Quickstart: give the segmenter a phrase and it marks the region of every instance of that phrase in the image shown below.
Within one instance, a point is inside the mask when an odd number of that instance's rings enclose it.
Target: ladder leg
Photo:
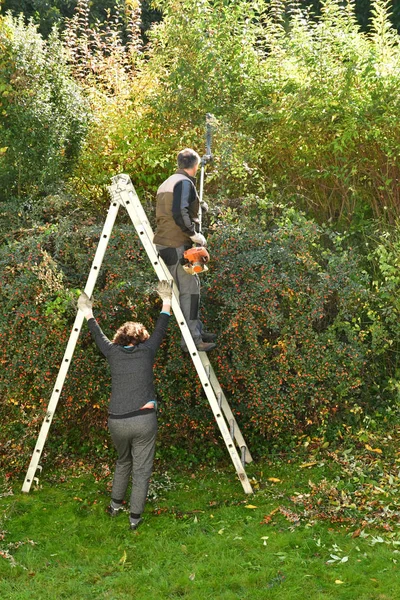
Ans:
[[[59,371],[41,428],[31,459],[22,488],[22,492],[29,492],[33,481],[39,481],[35,475],[37,470],[41,468],[39,464],[41,456],[53,418],[71,362],[84,318],[83,313],[78,310],[61,364]],[[88,278],[85,288],[85,291],[89,297],[92,295],[93,291],[107,246],[112,229],[120,206],[117,202],[113,201],[110,206]]]
[[[231,427],[232,435],[240,449],[245,448],[245,453],[241,455],[245,457],[245,462],[248,464],[252,462],[252,458],[249,450],[227,400],[224,394],[211,364],[206,353],[202,353],[202,361],[205,368],[209,375],[211,385],[217,397],[219,405]]]
[[[221,410],[219,409],[217,400],[204,368],[202,373],[200,368],[197,364],[194,355],[192,358],[197,370],[204,390],[208,399],[215,418],[227,448],[237,472],[240,481],[245,492],[249,494],[254,493],[244,467],[235,446],[234,441],[227,426]],[[200,365],[203,366],[201,361],[204,356],[200,356]],[[204,355],[206,353],[201,352],[200,355]]]

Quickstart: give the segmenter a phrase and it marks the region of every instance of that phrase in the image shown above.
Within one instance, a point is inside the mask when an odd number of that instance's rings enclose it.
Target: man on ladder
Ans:
[[[162,183],[157,192],[156,217],[157,226],[153,241],[160,256],[164,261],[177,285],[179,292],[179,303],[187,324],[196,346],[199,351],[207,352],[216,347],[216,334],[204,330],[199,316],[200,302],[200,281],[197,273],[184,268],[184,255],[194,244],[206,248],[206,239],[199,230],[199,210],[206,212],[208,208],[206,203],[198,196],[196,189],[196,174],[201,161],[200,157],[194,150],[187,148],[179,152],[177,159],[178,171]],[[184,351],[188,351],[185,342],[182,337],[181,345]]]

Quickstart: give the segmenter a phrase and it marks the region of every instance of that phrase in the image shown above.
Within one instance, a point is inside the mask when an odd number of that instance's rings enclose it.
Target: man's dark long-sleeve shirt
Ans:
[[[194,178],[189,178],[178,182],[174,187],[173,191],[172,214],[174,220],[176,224],[183,232],[189,236],[192,236],[196,233],[194,220],[197,220],[198,214],[197,194],[195,188],[195,182]]]
[[[168,327],[169,315],[160,312],[154,331],[148,340],[135,346],[127,348],[113,343],[104,335],[96,320],[92,318],[88,320],[88,327],[97,346],[106,358],[110,366],[112,381],[112,388],[109,409],[109,414],[122,415],[139,409],[148,402],[155,399],[153,368],[155,356]]]

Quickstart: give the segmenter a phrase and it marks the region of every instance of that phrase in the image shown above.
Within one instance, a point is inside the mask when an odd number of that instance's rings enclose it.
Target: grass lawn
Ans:
[[[257,491],[246,497],[230,463],[224,468],[202,467],[193,473],[156,468],[143,523],[134,533],[128,529],[128,512],[111,519],[106,513],[111,476],[99,478],[87,469],[65,471],[64,475],[43,471],[39,488],[26,495],[20,491],[23,479],[2,483],[0,493],[0,599],[5,600],[52,600],[59,599],[156,600],[189,598],[193,600],[275,599],[352,600],[398,600],[400,596],[400,532],[393,508],[394,499],[378,480],[374,482],[380,491],[372,494],[367,508],[359,483],[344,478],[343,466],[328,458],[308,463],[297,460],[252,465],[247,469]],[[388,513],[388,522],[376,517],[379,509]]]

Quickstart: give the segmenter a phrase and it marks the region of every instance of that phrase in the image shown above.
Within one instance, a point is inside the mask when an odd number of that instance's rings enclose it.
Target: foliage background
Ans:
[[[65,18],[71,18],[79,0],[45,0],[3,0],[2,5],[4,12],[11,11],[14,16],[23,13],[26,19],[33,19],[39,26],[40,33],[46,37],[54,25],[63,28]],[[114,12],[132,4],[132,0],[119,1],[115,0],[91,0],[91,19],[93,23],[97,20],[101,22],[106,19],[107,11]],[[354,0],[353,4],[356,17],[363,30],[367,30],[369,23],[373,2],[369,0]],[[154,9],[151,2],[147,0],[142,0],[142,4],[144,32],[148,29],[152,23],[160,20],[162,16],[160,12]],[[297,3],[304,8],[309,8],[314,14],[319,15],[324,3],[320,0],[301,0]],[[392,12],[392,20],[395,27],[399,29],[400,19],[400,9],[395,0],[390,0],[388,4]]]
[[[20,197],[31,194],[40,194],[51,183],[65,176],[71,163],[79,153],[81,142],[87,131],[89,116],[89,107],[78,85],[70,75],[62,45],[56,35],[52,36],[45,43],[33,25],[24,26],[22,19],[14,20],[7,17],[3,20],[0,35],[0,46],[1,52],[0,71],[1,107],[0,118],[1,150],[0,175],[1,199],[6,201],[11,195]]]
[[[398,159],[399,37],[390,20],[390,2],[375,0],[368,33],[359,30],[352,4],[326,0],[318,18],[310,17],[301,2],[274,2],[159,0],[151,6],[162,16],[143,37],[139,19],[142,6],[130,4],[130,20],[108,18],[96,24],[87,2],[82,0],[60,35],[55,32],[46,40],[22,19],[0,17],[0,40],[5,55],[0,73],[2,111],[0,132],[1,220],[0,391],[4,420],[0,431],[4,463],[16,470],[26,465],[44,414],[75,313],[75,301],[86,280],[109,202],[107,186],[115,173],[128,172],[151,220],[154,216],[154,194],[160,182],[174,169],[176,153],[185,145],[203,149],[205,112],[214,114],[213,163],[207,168],[206,197],[211,209],[205,224],[212,261],[203,283],[204,323],[219,334],[219,346],[212,359],[219,379],[255,454],[288,447],[304,437],[320,436],[328,442],[352,432],[361,443],[367,442],[374,428],[397,420],[399,384],[399,316]],[[156,378],[160,401],[160,436],[163,455],[171,457],[185,449],[192,456],[220,456],[219,436],[190,361],[179,350],[179,330],[173,323],[157,359]],[[105,427],[109,380],[104,364],[85,331],[80,339],[45,452],[106,456],[110,451]],[[160,306],[152,290],[155,279],[126,215],[120,214],[96,289],[96,314],[108,335],[133,314],[152,328]]]

